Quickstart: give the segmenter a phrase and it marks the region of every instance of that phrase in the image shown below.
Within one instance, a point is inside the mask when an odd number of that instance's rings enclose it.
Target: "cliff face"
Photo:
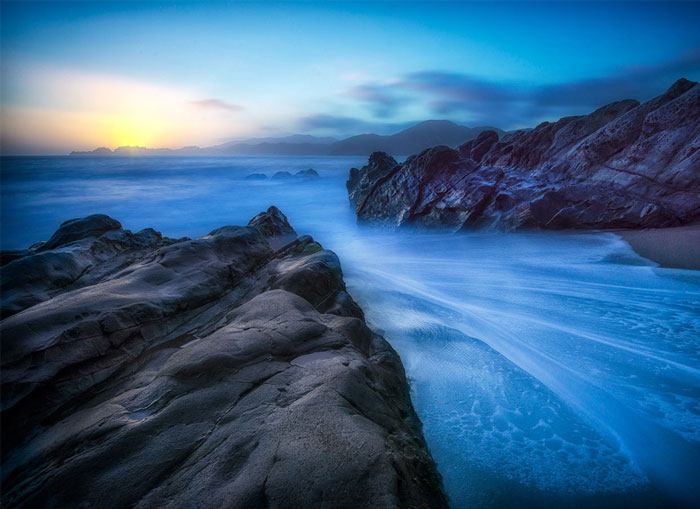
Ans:
[[[266,507],[446,507],[441,483],[422,436],[399,357],[386,341],[367,327],[361,310],[346,291],[338,258],[307,236],[298,238],[279,210],[271,208],[245,227],[225,226],[199,239],[174,241],[151,230],[132,234],[104,215],[64,223],[50,241],[18,254],[1,269],[14,304],[13,313],[2,321],[2,450],[3,504],[15,506]]]
[[[378,222],[395,227],[406,225],[443,226],[455,229],[492,228],[511,230],[522,228],[632,228],[674,226],[700,220],[700,84],[681,79],[662,95],[643,104],[629,100],[613,103],[585,116],[563,118],[554,123],[544,123],[529,131],[512,133],[500,139],[495,132],[486,132],[455,150],[445,147],[436,147],[409,158],[401,165],[387,156],[374,154],[362,170],[351,169],[347,187],[359,221]]]

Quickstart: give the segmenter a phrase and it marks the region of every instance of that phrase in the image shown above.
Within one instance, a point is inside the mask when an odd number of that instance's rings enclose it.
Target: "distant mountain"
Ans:
[[[113,151],[106,147],[100,147],[90,151],[74,151],[69,154],[72,156],[110,156],[114,155]]]
[[[331,145],[329,155],[367,155],[377,151],[381,151],[394,155],[409,155],[417,153],[427,148],[439,145],[446,145],[450,147],[455,147],[478,136],[482,131],[493,130],[503,135],[504,131],[491,127],[465,127],[446,120],[431,120],[423,122],[392,135],[363,134],[345,139]]]
[[[338,141],[338,138],[328,137],[318,137],[310,135],[296,134],[288,136],[278,137],[252,138],[235,140],[213,147],[214,148],[223,149],[240,145],[251,146],[249,145],[272,144],[299,144],[322,145],[326,145],[334,143]]]
[[[73,151],[68,155],[78,157],[113,156],[130,157],[155,156],[194,156],[209,155],[209,149],[205,149],[195,146],[189,146],[178,149],[160,148],[155,149],[151,148],[135,146],[123,146],[117,148],[113,151],[106,147],[102,147],[89,151]]]
[[[475,138],[483,131],[492,130],[503,136],[504,131],[491,127],[465,127],[446,120],[431,120],[419,123],[414,126],[392,135],[364,134],[350,137],[339,141],[330,137],[316,137],[309,135],[294,135],[276,138],[257,138],[233,141],[210,147],[203,148],[192,146],[179,149],[155,149],[143,147],[119,147],[113,151],[103,147],[91,151],[79,152],[72,152],[70,156],[214,156],[237,155],[340,155],[366,156],[378,150],[397,156],[414,154],[432,146],[443,145],[454,147]]]
[[[220,155],[328,155],[330,144],[318,143],[298,143],[282,142],[276,143],[265,142],[255,144],[243,143],[233,144],[224,148],[216,147],[212,147],[212,149],[203,149],[210,150],[214,149],[218,151]]]

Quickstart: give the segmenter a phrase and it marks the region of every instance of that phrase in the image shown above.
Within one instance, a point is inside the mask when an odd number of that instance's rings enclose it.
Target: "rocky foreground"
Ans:
[[[272,207],[245,227],[226,226],[198,239],[168,239],[151,229],[132,234],[108,216],[93,216],[64,223],[47,242],[3,256],[2,387],[2,501],[5,506],[199,507],[446,507],[438,473],[423,440],[400,359],[386,341],[367,327],[361,310],[346,291],[338,258],[307,236],[298,237],[281,213]]]
[[[424,227],[446,226],[456,230],[478,228],[513,230],[528,228],[559,229],[582,228],[638,228],[675,226],[700,221],[700,84],[681,79],[662,95],[642,104],[630,99],[607,105],[586,116],[566,117],[554,123],[544,122],[531,131],[520,131],[499,138],[498,133],[487,131],[456,149],[439,146],[410,157],[401,165],[385,153],[374,153],[362,170],[351,169],[347,186],[350,199],[360,222],[375,222],[394,227],[413,225]]]

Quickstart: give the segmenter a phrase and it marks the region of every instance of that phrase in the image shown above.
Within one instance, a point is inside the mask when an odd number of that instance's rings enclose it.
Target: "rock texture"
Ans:
[[[46,300],[59,293],[95,284],[149,254],[155,249],[172,244],[176,240],[165,238],[158,232],[150,228],[134,233],[123,229],[118,221],[104,215],[93,215],[85,218],[69,220],[63,223],[48,241],[39,243],[23,251],[2,252],[3,265],[0,269],[1,305],[2,319]]]
[[[265,237],[272,238],[282,236],[291,235],[296,236],[296,232],[289,223],[286,216],[275,206],[271,206],[265,212],[261,212],[249,221],[248,226],[252,226],[258,228]]]
[[[2,321],[2,500],[4,506],[37,507],[446,507],[439,479],[421,434],[400,360],[385,340],[366,327],[362,312],[346,291],[338,258],[306,235],[274,251],[269,240],[293,230],[279,210],[271,208],[244,227],[226,226],[196,240],[172,241],[149,229],[134,235],[103,215],[65,223],[52,239],[60,239],[53,249],[44,244],[4,266],[5,290],[13,294],[17,312]]]
[[[532,130],[509,134],[500,139],[495,131],[487,131],[456,149],[439,146],[410,157],[401,165],[385,154],[373,154],[363,170],[352,169],[347,184],[350,199],[360,221],[378,222],[395,227],[407,225],[449,227],[454,229],[487,228],[510,230],[525,228],[563,229],[576,228],[631,228],[675,226],[700,220],[700,84],[681,79],[662,95],[643,104],[630,100],[609,104],[586,116],[567,117],[553,123],[544,122]]]

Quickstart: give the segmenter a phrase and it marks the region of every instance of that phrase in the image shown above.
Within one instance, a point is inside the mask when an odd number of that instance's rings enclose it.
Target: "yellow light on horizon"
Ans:
[[[27,88],[40,90],[36,102],[51,105],[43,107],[3,106],[2,124],[11,126],[11,134],[15,144],[40,148],[58,153],[105,147],[113,149],[119,147],[177,148],[188,145],[208,146],[215,144],[224,132],[228,136],[239,133],[246,125],[238,117],[234,123],[231,116],[193,106],[192,99],[202,95],[198,92],[173,88],[163,83],[139,81],[119,76],[84,73],[71,69],[27,66],[20,77]]]

